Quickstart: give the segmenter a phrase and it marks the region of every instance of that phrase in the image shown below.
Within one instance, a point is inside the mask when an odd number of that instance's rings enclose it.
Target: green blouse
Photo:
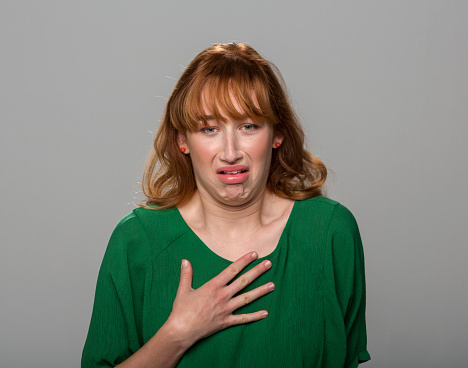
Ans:
[[[352,213],[339,203],[324,197],[316,197],[305,201],[296,201],[276,248],[271,254],[252,263],[245,271],[267,258],[272,261],[272,268],[247,287],[245,292],[270,281],[275,283],[275,291],[239,309],[234,313],[247,313],[265,309],[270,313],[265,319],[248,324],[230,327],[198,342],[187,351],[179,362],[178,367],[354,367],[370,358],[366,346],[364,257],[358,228]],[[211,251],[195,234],[184,221],[177,209],[159,210],[137,208],[119,222],[110,239],[98,277],[93,313],[82,357],[82,367],[109,367],[121,363],[134,353],[156,333],[169,316],[179,283],[181,259],[189,259],[193,268],[193,287],[197,288],[218,274],[231,263]]]

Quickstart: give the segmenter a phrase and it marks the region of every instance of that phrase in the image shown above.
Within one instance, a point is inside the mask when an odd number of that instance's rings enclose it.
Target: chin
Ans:
[[[244,189],[242,185],[235,185],[237,186],[232,186],[228,188],[222,196],[221,202],[226,205],[231,206],[241,206],[246,204],[252,201],[256,196],[251,192]]]
[[[229,206],[241,206],[249,202],[250,200],[250,198],[239,197],[223,196],[221,200],[222,203]]]

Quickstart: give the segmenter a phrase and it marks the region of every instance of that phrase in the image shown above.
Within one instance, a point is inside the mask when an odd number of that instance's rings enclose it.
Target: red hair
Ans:
[[[235,107],[233,100],[238,103],[242,111],[255,121],[266,121],[274,127],[274,134],[284,137],[282,144],[279,148],[273,150],[267,188],[276,195],[296,200],[301,200],[324,194],[322,188],[327,176],[327,170],[324,164],[304,148],[304,133],[298,119],[291,106],[281,74],[274,65],[263,58],[251,47],[244,44],[230,43],[226,44],[216,44],[198,54],[184,71],[177,83],[167,103],[165,113],[154,139],[153,149],[145,167],[142,183],[143,192],[147,198],[146,205],[153,204],[161,208],[170,208],[175,207],[191,198],[197,188],[190,157],[180,153],[178,142],[178,132],[194,131],[200,124],[200,118],[204,113],[201,100],[218,121],[225,121],[226,117],[219,112],[221,111],[231,119],[242,119],[242,114]]]

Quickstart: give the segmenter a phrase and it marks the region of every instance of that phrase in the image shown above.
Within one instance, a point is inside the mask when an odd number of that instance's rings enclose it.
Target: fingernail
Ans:
[[[182,261],[181,268],[184,268],[188,266],[188,261],[184,259]]]
[[[270,268],[272,265],[273,264],[269,261],[266,261],[264,265],[266,268]]]
[[[275,286],[272,282],[268,287],[269,291],[273,291],[275,288]]]
[[[257,259],[257,253],[255,252],[253,252],[251,256],[251,257],[255,259],[256,257]]]
[[[264,318],[268,316],[268,312],[266,311],[265,310],[262,314],[263,319]]]

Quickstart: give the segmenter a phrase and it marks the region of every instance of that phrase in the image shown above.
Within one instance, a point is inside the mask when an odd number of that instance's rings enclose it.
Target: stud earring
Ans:
[[[182,153],[185,153],[186,149],[183,147],[181,147],[180,150]]]
[[[276,148],[280,147],[281,145],[281,143],[280,142],[276,142],[275,144]]]

